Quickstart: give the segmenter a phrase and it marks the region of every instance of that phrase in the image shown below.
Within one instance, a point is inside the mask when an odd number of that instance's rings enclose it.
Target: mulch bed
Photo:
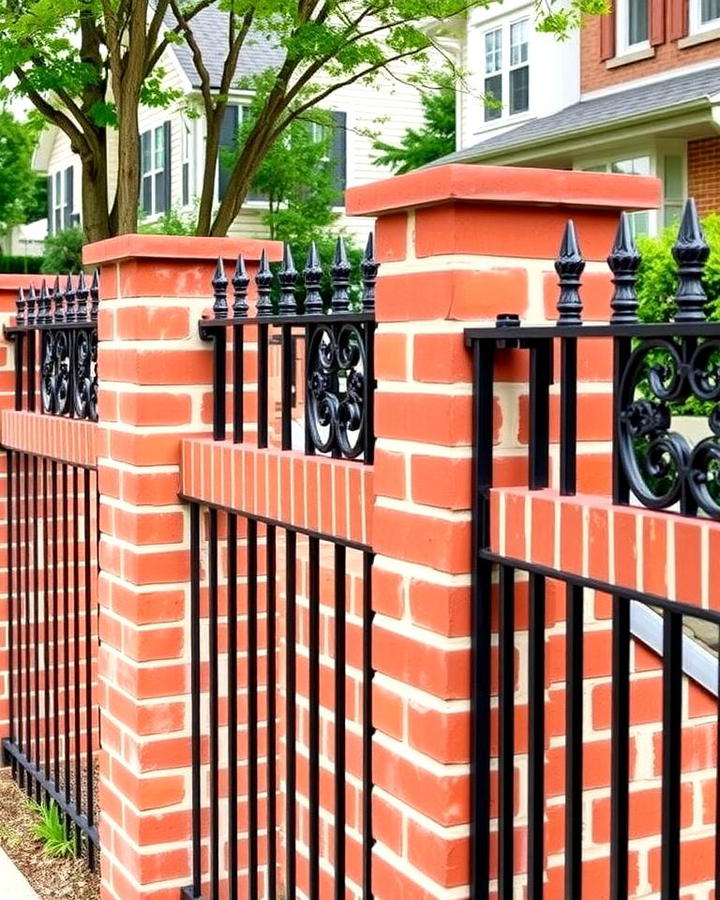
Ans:
[[[71,858],[52,858],[44,853],[42,843],[34,837],[33,828],[37,821],[36,814],[29,809],[26,794],[14,782],[9,768],[0,769],[0,844],[37,893],[41,900],[97,900],[100,893],[99,875],[88,870],[83,860]]]

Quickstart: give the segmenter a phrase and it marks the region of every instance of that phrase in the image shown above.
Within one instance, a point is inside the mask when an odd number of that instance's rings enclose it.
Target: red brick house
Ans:
[[[458,150],[444,160],[523,165],[636,174],[653,174],[663,179],[663,211],[636,216],[636,228],[653,232],[675,219],[686,196],[695,195],[702,214],[720,208],[720,0],[616,0],[610,15],[590,19],[580,32],[564,43],[533,29],[534,6],[525,0],[514,0],[468,14],[460,58],[467,75],[467,85],[458,92]],[[491,95],[501,102],[489,105],[484,99]]]

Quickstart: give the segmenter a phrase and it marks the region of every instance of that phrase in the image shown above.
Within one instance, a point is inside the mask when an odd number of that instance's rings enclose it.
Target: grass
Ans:
[[[33,832],[36,838],[42,841],[45,853],[51,857],[60,858],[72,857],[76,855],[74,841],[69,837],[63,817],[57,804],[53,801],[38,803],[34,801],[29,801],[29,808],[40,818],[33,826]]]

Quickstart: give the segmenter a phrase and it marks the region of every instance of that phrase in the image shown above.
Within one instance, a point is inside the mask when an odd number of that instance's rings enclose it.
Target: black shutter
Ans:
[[[337,205],[344,205],[345,200],[344,195],[347,179],[347,117],[346,112],[332,111],[333,125],[333,136],[331,148],[331,156],[333,169],[334,185],[338,194]]]
[[[54,234],[53,219],[54,214],[53,201],[53,176],[49,175],[47,178],[47,197],[48,219],[47,229],[49,235]]]
[[[232,169],[223,160],[226,151],[234,149],[236,145],[239,125],[239,106],[230,103],[225,109],[220,134],[220,150],[218,166],[218,199],[222,201],[228,186]]]
[[[169,120],[164,123],[164,159],[163,163],[164,167],[165,201],[165,211],[169,211],[172,206],[172,188],[171,184],[172,164],[171,129],[171,123]]]
[[[71,166],[66,169],[64,174],[65,178],[65,199],[63,211],[63,228],[66,229],[72,227],[72,218],[74,199],[74,168]]]

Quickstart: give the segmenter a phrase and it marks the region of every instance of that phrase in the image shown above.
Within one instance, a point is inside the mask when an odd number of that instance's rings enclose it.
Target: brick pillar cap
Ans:
[[[351,215],[376,215],[404,209],[437,204],[449,201],[474,201],[520,205],[544,205],[597,208],[613,210],[657,209],[661,202],[661,182],[658,178],[550,169],[453,164],[427,168],[349,189],[346,195],[347,213]]]
[[[36,274],[15,274],[9,273],[7,274],[0,274],[0,291],[17,290],[21,287],[26,288],[33,284],[37,286],[41,283],[43,279],[48,279],[54,278],[54,275]]]
[[[88,265],[115,262],[125,259],[168,259],[180,261],[197,261],[214,260],[218,258],[235,259],[241,252],[247,261],[258,261],[262,250],[266,248],[270,262],[282,260],[282,243],[278,241],[253,240],[240,237],[208,237],[147,234],[125,234],[90,244],[83,248],[83,264]]]

